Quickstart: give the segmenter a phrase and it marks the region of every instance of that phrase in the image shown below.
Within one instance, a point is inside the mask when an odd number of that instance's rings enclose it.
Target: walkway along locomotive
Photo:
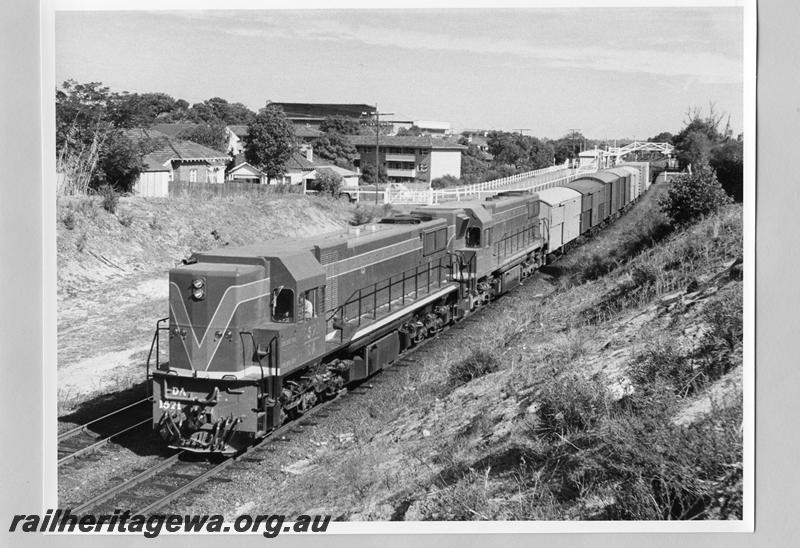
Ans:
[[[545,262],[547,255],[564,250],[580,236],[616,218],[647,187],[647,172],[639,167],[624,167],[583,177],[563,187],[547,189],[535,194],[522,191],[505,192],[486,200],[423,206],[407,215],[390,217],[351,233],[300,240],[275,240],[262,244],[197,253],[169,273],[169,317],[159,321],[154,338],[156,348],[163,333],[169,336],[169,362],[160,362],[157,347],[154,367],[147,359],[154,404],[153,426],[173,448],[232,455],[290,419],[300,416],[319,401],[332,398],[348,384],[364,379],[387,366],[406,350],[516,286]]]

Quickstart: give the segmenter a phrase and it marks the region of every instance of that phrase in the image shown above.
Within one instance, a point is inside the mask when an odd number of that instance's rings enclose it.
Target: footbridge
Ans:
[[[421,188],[397,183],[388,186],[384,195],[384,203],[408,205],[433,204],[452,201],[458,201],[478,199],[496,194],[503,191],[514,190],[528,190],[535,191],[565,184],[571,181],[577,177],[577,170],[570,168],[569,162],[563,164],[518,174],[498,179],[470,185],[464,185],[439,189],[432,189],[425,186]]]

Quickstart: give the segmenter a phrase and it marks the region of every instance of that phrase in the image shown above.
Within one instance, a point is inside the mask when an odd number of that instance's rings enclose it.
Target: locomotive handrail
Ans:
[[[436,285],[441,287],[442,281],[441,269],[448,270],[449,265],[442,263],[449,254],[438,259],[435,264],[431,261],[426,269],[421,272],[418,265],[403,272],[398,276],[391,276],[387,279],[377,281],[369,286],[362,287],[356,290],[327,317],[327,321],[334,321],[334,329],[341,329],[341,338],[344,338],[344,328],[347,321],[347,306],[358,305],[358,319],[357,326],[361,325],[363,316],[366,311],[362,309],[362,303],[372,296],[372,315],[373,319],[377,318],[378,309],[386,304],[391,312],[392,298],[392,287],[399,284],[402,288],[401,305],[406,303],[406,280],[415,279],[414,288],[415,300],[419,295],[419,277],[424,274],[426,278],[426,290],[430,290],[431,282],[431,272],[436,272]],[[378,305],[378,295],[384,291],[388,292],[388,299],[386,303]],[[341,319],[341,327],[335,327],[337,316]],[[371,290],[365,293],[365,289]]]
[[[159,335],[161,330],[169,329],[169,325],[165,327],[161,326],[162,322],[168,321],[169,317],[158,319],[154,335],[148,355],[146,366],[146,384],[150,387],[148,380],[150,379],[150,363],[154,346],[156,350],[156,369],[158,369],[159,363],[160,347],[159,343],[160,339]]]

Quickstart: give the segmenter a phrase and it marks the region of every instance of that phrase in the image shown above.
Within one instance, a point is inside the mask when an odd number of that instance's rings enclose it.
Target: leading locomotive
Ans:
[[[335,397],[342,389],[383,369],[408,349],[501,294],[513,288],[543,264],[547,255],[564,249],[579,236],[613,219],[640,194],[639,169],[621,168],[617,174],[595,174],[571,184],[576,188],[551,188],[535,194],[515,190],[486,200],[429,206],[350,231],[325,237],[296,240],[275,240],[262,244],[197,253],[169,273],[169,318],[159,322],[154,340],[166,332],[169,338],[169,362],[148,363],[154,403],[153,426],[173,447],[195,452],[234,454],[324,400]]]

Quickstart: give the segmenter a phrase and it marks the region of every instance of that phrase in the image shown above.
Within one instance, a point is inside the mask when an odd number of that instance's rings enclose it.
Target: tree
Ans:
[[[226,151],[228,140],[224,125],[217,123],[215,124],[200,124],[192,128],[183,130],[175,136],[179,139],[189,140],[219,151]]]
[[[475,145],[468,145],[467,150],[462,153],[461,162],[461,172],[462,178],[465,184],[473,184],[485,181],[490,168],[490,162],[486,154]]]
[[[246,160],[266,173],[269,179],[275,179],[284,175],[286,165],[295,147],[295,137],[293,127],[279,106],[268,105],[256,115],[254,121],[248,125],[248,133],[244,139],[244,150]]]
[[[358,121],[352,118],[339,115],[325,117],[320,125],[319,130],[325,133],[334,133],[342,135],[355,135],[359,134],[360,128]]]
[[[142,156],[139,147],[119,130],[115,130],[110,133],[100,150],[97,168],[92,178],[91,187],[97,189],[105,185],[109,186],[120,192],[129,192],[137,179],[143,168]]]
[[[653,142],[660,143],[658,142],[672,143],[674,137],[672,133],[664,131],[660,133],[655,136],[648,139],[648,142]]]
[[[489,133],[488,140],[489,151],[494,157],[493,164],[497,166],[508,165],[515,167],[518,172],[530,171],[552,165],[554,157],[554,149],[550,143],[545,143],[534,137],[513,133],[493,131]]]
[[[712,151],[711,158],[709,162],[711,166],[715,170],[720,183],[725,190],[735,201],[740,202],[743,200],[743,142],[739,140],[728,139]]]
[[[255,119],[256,115],[244,105],[240,103],[230,103],[224,99],[219,97],[215,97],[206,100],[201,103],[197,103],[191,106],[188,113],[188,119],[196,123],[215,125],[246,125],[251,123]]]
[[[436,178],[431,181],[431,188],[435,189],[439,189],[462,185],[463,184],[462,180],[452,175],[446,175]]]
[[[318,192],[325,194],[329,194],[333,196],[338,196],[339,192],[343,180],[341,176],[332,170],[323,168],[317,171],[316,180],[313,186]]]
[[[314,152],[319,157],[329,161],[340,167],[352,169],[357,155],[356,149],[347,136],[357,134],[359,130],[359,124],[351,118],[340,116],[331,116],[326,118],[320,126],[322,133],[313,143]]]
[[[732,202],[720,184],[713,169],[707,165],[700,165],[690,174],[684,174],[675,179],[671,184],[667,194],[659,202],[659,207],[674,225],[681,225],[691,223],[707,215]]]
[[[364,163],[362,160],[361,183],[364,184],[375,184],[376,174],[375,164],[368,162]],[[378,184],[384,184],[388,183],[388,176],[385,168],[382,164],[379,169],[378,180]]]
[[[424,133],[422,129],[415,125],[413,125],[408,128],[402,128],[397,132],[397,136],[411,136],[418,137],[424,135]]]

